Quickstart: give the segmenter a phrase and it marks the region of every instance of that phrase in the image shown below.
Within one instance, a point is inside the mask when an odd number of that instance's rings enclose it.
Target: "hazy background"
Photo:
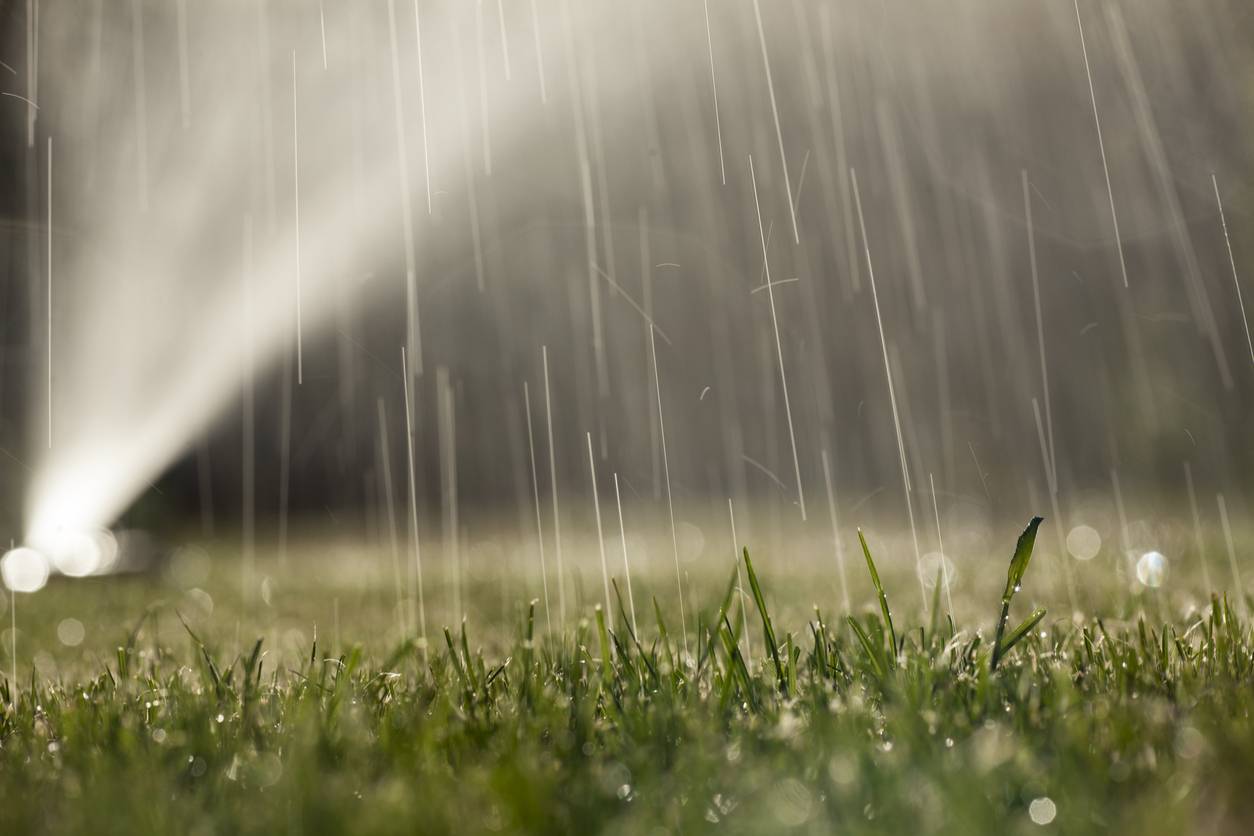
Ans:
[[[544,526],[552,524],[541,346],[548,346],[557,486],[569,527],[591,524],[586,432],[591,434],[603,503],[613,501],[612,472],[637,518],[664,519],[666,488],[656,394],[660,390],[675,505],[721,515],[729,496],[775,532],[829,530],[822,452],[826,450],[841,521],[907,525],[896,434],[849,167],[856,170],[919,528],[932,517],[930,478],[946,524],[1050,513],[1050,443],[1061,512],[1072,520],[1112,513],[1114,470],[1127,503],[1187,516],[1186,461],[1206,521],[1221,491],[1237,524],[1250,516],[1254,445],[1254,373],[1211,177],[1218,183],[1248,311],[1254,258],[1251,127],[1254,114],[1254,10],[1246,2],[1154,0],[1079,3],[1128,277],[1124,285],[1074,7],[1069,1],[762,2],[761,15],[789,181],[786,185],[752,1],[722,1],[702,2],[565,3],[422,1],[422,118],[412,3],[388,2],[42,0],[0,4],[0,100],[0,532],[21,540],[31,484],[62,449],[145,443],[148,417],[173,397],[188,407],[163,421],[162,459],[126,501],[125,525],[222,535],[245,523],[269,532],[293,519],[355,537],[382,532],[386,456],[402,533],[408,499],[400,346],[406,343],[405,185],[409,194],[422,369],[411,367],[416,494],[423,533],[504,525],[532,536],[535,514],[523,385],[528,384]],[[54,448],[47,451],[47,137],[53,137]],[[808,527],[803,529],[748,157],[752,154],[777,319]],[[249,259],[261,264],[250,328],[270,337],[245,369],[236,359]],[[293,231],[299,229],[304,284],[300,383],[296,382]],[[1033,214],[1041,328],[1038,334],[1022,172]],[[638,305],[656,321],[657,386],[652,376],[648,327]],[[192,397],[218,355],[231,370]],[[394,53],[403,114],[397,117]]]

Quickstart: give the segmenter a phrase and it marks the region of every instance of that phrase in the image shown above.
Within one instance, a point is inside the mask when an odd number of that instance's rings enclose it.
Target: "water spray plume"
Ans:
[[[246,282],[250,319],[241,305],[238,282],[238,252],[222,240],[253,202],[262,169],[250,145],[259,104],[256,94],[256,59],[246,39],[216,38],[216,84],[195,86],[197,133],[192,146],[181,129],[186,109],[180,96],[143,103],[143,124],[105,117],[89,155],[82,150],[87,134],[70,132],[58,146],[58,178],[48,169],[49,206],[77,204],[78,218],[90,218],[72,255],[58,256],[57,293],[53,298],[49,249],[47,401],[47,447],[37,456],[26,494],[25,539],[32,544],[63,531],[92,532],[110,524],[239,397],[241,367],[264,372],[294,349],[298,383],[306,378],[305,347],[330,325],[343,276],[331,266],[377,261],[381,246],[389,244],[397,220],[390,212],[358,212],[352,193],[385,207],[401,182],[408,196],[407,141],[401,130],[402,157],[387,148],[392,112],[381,108],[368,114],[378,130],[364,131],[339,117],[355,89],[340,73],[311,72],[296,50],[283,53],[292,79],[293,142],[288,150],[294,200],[289,211],[274,206],[258,235]],[[43,74],[67,108],[93,92],[69,82],[84,76],[86,57],[67,50],[77,26],[68,7],[52,6],[40,22],[54,60]],[[462,150],[445,135],[427,142],[426,124],[454,122],[462,94],[444,73],[437,93],[427,85],[422,92],[424,168],[431,172],[454,170]],[[134,158],[137,130],[142,142],[138,171],[141,202],[119,200],[119,193],[137,194],[125,174],[88,190],[82,172],[111,160],[121,173]],[[487,116],[500,124],[493,141],[508,150],[531,122],[515,116],[531,103],[500,98]],[[416,262],[407,250],[407,313],[415,320],[409,346],[414,374],[421,374],[422,354],[417,325]],[[364,143],[370,163],[363,170],[350,165],[353,142]],[[554,21],[547,14],[540,23],[540,37],[550,40]],[[106,18],[102,24],[130,29],[132,21]],[[367,293],[393,293],[374,282]],[[287,36],[272,23],[270,38]],[[319,175],[297,177],[298,166]],[[406,239],[414,221],[405,215]],[[271,147],[268,159],[284,153]]]

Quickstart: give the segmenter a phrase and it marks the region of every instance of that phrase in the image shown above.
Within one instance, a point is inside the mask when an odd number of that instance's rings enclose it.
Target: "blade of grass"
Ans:
[[[787,693],[787,681],[785,673],[779,654],[774,631],[769,615],[764,597],[757,576],[750,558],[749,550],[746,546],[743,550],[743,557],[754,600],[762,620],[764,633],[764,639],[775,668],[779,688],[782,693]]]
[[[872,581],[876,591],[884,624],[891,644],[889,649],[888,664],[890,668],[896,667],[897,641],[887,597],[864,535],[860,527],[857,532],[859,540]]]
[[[1038,528],[1043,519],[1039,516],[1033,518],[1018,539],[1015,550],[1011,558],[1007,574],[1007,582],[1002,598],[1001,612],[998,620],[989,669],[995,670],[1009,647],[1003,645],[1003,637],[1008,620],[1011,601],[1020,588],[1031,558]]]

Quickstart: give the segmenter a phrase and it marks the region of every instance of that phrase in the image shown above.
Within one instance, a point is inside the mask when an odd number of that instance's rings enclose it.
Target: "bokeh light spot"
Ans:
[[[1057,813],[1057,808],[1055,802],[1048,797],[1039,797],[1031,801],[1029,807],[1029,815],[1034,824],[1044,826],[1053,822]]]
[[[57,627],[57,636],[59,641],[64,645],[68,647],[76,647],[80,645],[85,637],[85,628],[81,621],[71,617],[61,620]]]
[[[50,568],[48,559],[41,553],[29,547],[20,547],[10,551],[0,559],[0,574],[6,587],[17,592],[33,593],[43,588],[49,578]]]
[[[1072,528],[1066,538],[1066,546],[1069,553],[1077,560],[1085,561],[1093,559],[1100,551],[1103,540],[1097,530],[1085,523]]]
[[[1136,575],[1141,584],[1150,588],[1159,588],[1166,579],[1168,564],[1166,557],[1158,551],[1150,551],[1143,554],[1136,563]]]

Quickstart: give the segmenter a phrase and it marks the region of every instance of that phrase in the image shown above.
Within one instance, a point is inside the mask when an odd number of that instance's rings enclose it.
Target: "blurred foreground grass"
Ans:
[[[686,638],[665,573],[641,574],[634,593],[638,629],[633,632],[625,586],[612,601],[613,621],[603,621],[600,572],[569,585],[569,628],[550,636],[543,604],[528,605],[535,583],[504,570],[459,578],[456,597],[445,582],[429,582],[428,645],[414,640],[415,607],[396,603],[396,574],[388,562],[260,562],[245,574],[239,564],[188,552],[150,575],[53,583],[44,593],[16,598],[16,632],[3,633],[6,674],[0,689],[0,833],[197,833],[755,832],[976,833],[1038,832],[1244,833],[1254,826],[1254,640],[1243,597],[1207,599],[1179,580],[1170,590],[1144,587],[1113,571],[1081,577],[1080,592],[1092,616],[1073,615],[1063,583],[1036,560],[1018,588],[1009,541],[956,595],[954,622],[934,581],[925,615],[916,578],[882,555],[885,609],[857,544],[846,556],[856,615],[847,621],[832,590],[830,567],[789,567],[756,554],[753,580],[746,562],[687,576]],[[17,637],[17,683],[11,681],[9,649]],[[464,602],[468,620],[458,628],[456,600]]]

